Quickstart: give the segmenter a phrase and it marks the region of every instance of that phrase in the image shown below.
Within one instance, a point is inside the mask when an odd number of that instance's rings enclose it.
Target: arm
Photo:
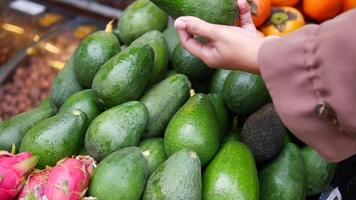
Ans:
[[[354,24],[356,20],[356,11],[349,12],[321,25],[309,25],[285,37],[278,39],[264,39],[259,37],[254,26],[245,0],[238,0],[242,28],[209,24],[193,17],[178,18],[175,23],[183,46],[212,67],[222,66],[225,68],[248,71],[254,73],[261,73],[269,90],[278,113],[285,124],[296,136],[315,149],[328,160],[335,162],[342,160],[356,153],[356,38],[356,28]],[[331,107],[329,114],[322,117],[315,114],[315,110],[320,102],[324,102]],[[192,35],[200,35],[209,39],[209,44],[203,44],[195,41]]]

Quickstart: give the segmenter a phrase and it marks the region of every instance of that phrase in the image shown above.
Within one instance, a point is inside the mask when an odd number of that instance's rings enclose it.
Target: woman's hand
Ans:
[[[254,73],[259,73],[258,60],[258,53],[261,46],[267,38],[260,36],[253,22],[248,3],[244,0],[238,0],[237,2],[240,13],[240,17],[241,27],[218,25],[208,23],[198,18],[189,16],[183,17],[179,17],[175,22],[175,26],[177,30],[183,47],[202,60],[211,67],[220,68],[241,70]],[[203,43],[196,40],[193,36],[201,36],[207,40],[207,43]]]

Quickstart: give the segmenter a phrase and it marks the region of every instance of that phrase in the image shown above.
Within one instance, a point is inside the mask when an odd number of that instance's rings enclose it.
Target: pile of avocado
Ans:
[[[335,169],[335,165],[326,161],[311,148],[301,143],[295,144],[296,139],[290,136],[274,108],[263,80],[260,76],[244,72],[219,69],[215,71],[181,46],[175,28],[168,25],[168,16],[195,15],[213,23],[232,24],[236,17],[236,0],[196,0],[192,1],[178,0],[137,0],[126,9],[115,30],[110,23],[105,30],[92,33],[82,41],[69,61],[53,82],[51,96],[35,109],[15,116],[0,123],[0,150],[10,151],[14,144],[19,152],[30,151],[41,158],[37,168],[43,169],[66,157],[76,155],[91,155],[98,163],[87,194],[102,200],[201,200],[304,200],[307,196],[316,195],[328,186]]]

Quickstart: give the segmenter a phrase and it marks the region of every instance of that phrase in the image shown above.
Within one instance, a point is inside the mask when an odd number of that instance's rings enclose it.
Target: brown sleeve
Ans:
[[[278,113],[285,124],[296,136],[307,144],[315,148],[327,160],[335,162],[345,159],[356,153],[356,9],[343,14],[336,18],[320,25],[308,25],[283,38],[268,40],[262,47],[259,53],[259,62],[262,76],[269,90]]]

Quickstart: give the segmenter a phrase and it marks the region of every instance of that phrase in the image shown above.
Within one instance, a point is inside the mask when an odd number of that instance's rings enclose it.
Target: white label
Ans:
[[[342,200],[341,194],[338,188],[335,188],[330,194],[328,198],[326,199],[329,200]]]
[[[40,4],[35,3],[27,0],[17,0],[12,2],[11,1],[10,6],[11,8],[31,15],[37,15],[45,11],[46,7]]]

